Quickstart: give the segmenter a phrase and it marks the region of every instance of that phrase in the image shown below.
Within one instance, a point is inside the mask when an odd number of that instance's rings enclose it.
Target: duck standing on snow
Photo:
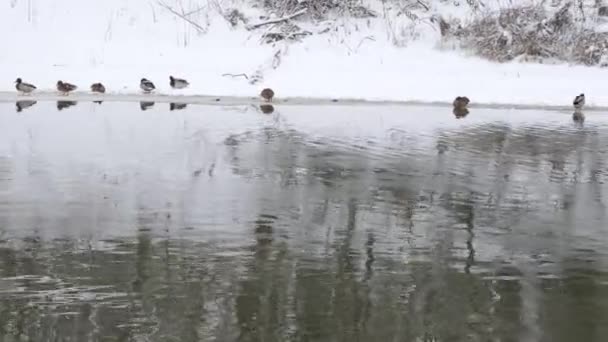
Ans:
[[[105,93],[106,90],[104,85],[101,83],[95,83],[90,86],[91,92],[98,93]]]
[[[181,89],[185,88],[189,86],[189,82],[187,80],[178,78],[174,78],[173,76],[170,76],[170,86],[175,89]]]
[[[578,110],[582,109],[585,104],[585,97],[584,93],[579,94],[581,95],[576,96],[573,102],[574,108]]]
[[[77,89],[77,86],[69,83],[68,82],[64,82],[60,80],[59,80],[56,85],[58,91],[62,93],[64,94],[62,95],[66,95],[70,94],[68,93]]]
[[[15,82],[17,91],[19,91],[23,93],[24,94],[28,94],[35,90],[37,88],[33,85],[28,83],[23,82],[21,78],[17,78]]]
[[[266,88],[261,91],[261,97],[268,102],[272,102],[272,98],[274,97],[274,92],[273,90],[269,88]]]
[[[145,93],[149,93],[154,90],[155,90],[155,85],[150,81],[145,78],[142,78],[140,82],[140,87],[144,92]]]

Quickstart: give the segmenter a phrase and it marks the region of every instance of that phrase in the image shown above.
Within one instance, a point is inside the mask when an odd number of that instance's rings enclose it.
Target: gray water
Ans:
[[[608,116],[596,111],[577,121],[569,112],[472,108],[466,117],[456,118],[449,108],[416,106],[282,105],[260,109],[257,105],[213,106],[158,103],[60,103],[40,101],[35,103],[0,103],[0,341],[608,341],[607,185]]]

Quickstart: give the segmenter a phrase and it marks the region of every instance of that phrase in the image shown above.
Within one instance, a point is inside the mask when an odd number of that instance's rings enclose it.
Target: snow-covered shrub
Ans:
[[[482,15],[460,28],[453,30],[452,34],[460,39],[461,45],[478,55],[492,60],[504,62],[509,61],[521,56],[528,56],[533,57],[537,60],[550,59],[559,60],[589,65],[597,65],[608,52],[608,34],[594,31],[585,27],[576,20],[572,3],[568,2],[554,13],[550,13],[542,6],[526,6],[503,9],[495,13]]]
[[[308,15],[315,19],[326,19],[329,14],[343,15],[347,14],[353,17],[372,17],[377,15],[374,12],[363,6],[361,0],[261,0],[263,7],[270,11],[277,13],[279,15],[287,15],[306,8]]]

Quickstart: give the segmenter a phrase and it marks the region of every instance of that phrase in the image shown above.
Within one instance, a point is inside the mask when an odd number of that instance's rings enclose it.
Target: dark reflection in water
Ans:
[[[21,100],[15,102],[16,111],[19,112],[23,111],[23,110],[32,106],[36,104],[38,102],[34,100]]]
[[[76,105],[77,105],[77,101],[57,101],[56,104],[56,109],[60,111]]]
[[[205,116],[188,116],[190,111],[158,116],[139,114],[101,116],[109,103],[76,123],[80,130],[63,130],[60,139],[42,124],[53,125],[49,120],[13,123],[10,131],[24,134],[20,145],[0,136],[0,334],[5,341],[573,341],[605,341],[608,337],[608,271],[606,198],[608,126],[599,120],[577,127],[562,113],[516,123],[479,119],[479,112],[466,120],[454,120],[440,110],[427,126],[416,127],[397,110],[395,117],[374,118],[372,114],[345,116],[352,121],[331,120],[341,109],[335,106],[293,113],[290,107],[280,108],[284,126],[261,115],[247,115],[205,106]],[[5,154],[4,146],[24,146]],[[419,115],[411,108],[408,113],[421,118],[437,109]],[[319,130],[331,126],[333,135]],[[356,122],[357,128],[344,134]]]
[[[459,108],[455,107],[453,110],[453,113],[457,120],[458,119],[464,118],[469,114],[469,110],[466,108]]]
[[[101,100],[97,100],[99,101],[92,101],[96,104],[102,105],[101,104],[104,102]]]
[[[155,103],[156,102],[142,101],[140,103],[140,109],[143,111],[147,110],[153,107]]]
[[[170,111],[186,109],[187,105],[186,103],[172,103],[174,102],[170,103]]]
[[[274,112],[274,106],[272,105],[266,104],[262,104],[261,106],[260,104],[260,109],[263,114],[270,114]]]
[[[584,123],[585,117],[584,113],[583,113],[579,111],[575,111],[573,114],[572,118],[574,122],[576,122],[580,124]]]

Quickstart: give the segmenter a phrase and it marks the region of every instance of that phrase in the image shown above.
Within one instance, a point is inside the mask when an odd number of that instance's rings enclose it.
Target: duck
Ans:
[[[269,88],[266,88],[262,90],[260,94],[262,98],[268,102],[272,102],[272,100],[274,96],[274,92],[273,90]]]
[[[170,76],[170,86],[175,89],[181,89],[185,88],[189,86],[189,82],[187,80],[178,78],[174,78],[173,76]]]
[[[17,78],[15,82],[17,91],[19,91],[23,93],[24,94],[28,94],[32,92],[36,89],[37,89],[34,85],[27,83],[23,82],[21,78]]]
[[[154,90],[155,90],[155,85],[150,81],[145,78],[142,78],[140,82],[140,87],[145,93],[149,93]]]
[[[580,94],[574,98],[573,104],[575,109],[582,109],[582,108],[585,104],[585,97],[584,93],[582,93]]]
[[[91,90],[91,92],[98,93],[105,93],[106,91],[106,90],[105,86],[101,83],[93,83],[90,88]]]
[[[458,96],[454,99],[453,104],[454,108],[463,109],[467,107],[470,101],[468,97],[464,96]]]
[[[64,94],[65,95],[67,95],[70,94],[68,93],[77,89],[77,86],[69,83],[68,82],[64,82],[60,80],[59,80],[56,85],[58,91]]]

